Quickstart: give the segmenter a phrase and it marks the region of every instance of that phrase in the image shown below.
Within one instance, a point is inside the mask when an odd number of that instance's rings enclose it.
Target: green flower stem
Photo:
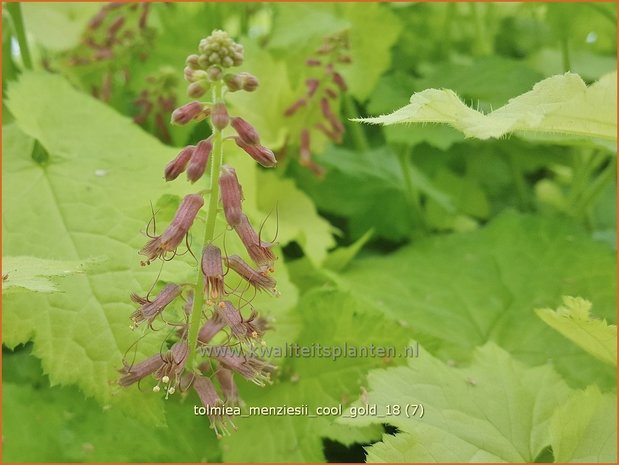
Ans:
[[[569,72],[571,69],[571,63],[569,45],[567,37],[562,37],[561,41],[561,45],[562,63],[564,72]]]
[[[407,194],[408,200],[414,211],[419,221],[421,228],[424,233],[428,233],[428,227],[425,220],[425,216],[421,205],[419,193],[415,187],[412,178],[412,176],[409,155],[409,149],[404,148],[398,155],[398,157],[404,180],[405,187]]]
[[[607,185],[607,184],[613,180],[616,172],[617,160],[614,156],[604,169],[589,185],[582,193],[579,199],[574,203],[574,213],[577,217],[581,217],[585,215],[588,208]]]
[[[356,149],[359,151],[367,151],[370,147],[365,133],[361,125],[357,123],[349,124],[351,132],[352,139]],[[359,117],[357,110],[351,96],[348,94],[343,94],[342,102],[347,119],[353,119]]]
[[[203,246],[204,248],[213,240],[214,236],[216,220],[218,212],[219,190],[219,182],[218,182],[223,155],[222,132],[213,126],[213,143],[210,182],[210,196],[207,209],[207,215]],[[197,279],[194,292],[194,297],[188,336],[189,352],[186,366],[192,371],[194,368],[194,360],[196,354],[199,330],[201,326],[201,319],[204,302],[204,281],[201,270],[201,266],[199,263],[198,268]],[[221,81],[214,84],[213,93],[215,103],[222,102],[223,98],[223,89]]]
[[[12,19],[23,62],[26,69],[32,70],[33,69],[31,57],[26,37],[24,25],[21,10],[21,4],[16,2],[12,3],[7,3],[6,7]]]

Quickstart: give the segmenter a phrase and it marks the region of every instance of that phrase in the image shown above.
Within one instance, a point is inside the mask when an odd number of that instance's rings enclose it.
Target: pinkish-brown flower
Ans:
[[[137,327],[142,321],[147,321],[149,326],[160,313],[177,297],[181,294],[182,288],[176,284],[171,283],[166,285],[153,301],[150,301],[135,294],[131,294],[131,299],[136,303],[140,304],[140,308],[131,315],[131,319],[133,323],[133,327]]]
[[[237,310],[230,301],[223,301],[218,304],[216,312],[219,318],[229,327],[236,338],[242,341],[247,341],[258,338],[259,334],[255,327],[253,326],[252,321],[256,318],[257,314],[254,310],[249,318],[245,320],[238,309]]]
[[[163,354],[157,354],[135,365],[126,365],[118,371],[123,375],[118,382],[122,386],[126,387],[145,378],[147,376],[153,374],[156,379],[166,385],[166,394],[173,394],[180,380],[180,376],[184,369],[188,353],[188,348],[187,343],[182,341],[174,344],[170,350]],[[158,386],[154,390],[159,391]]]
[[[183,125],[195,119],[203,119],[207,116],[203,114],[203,105],[197,101],[193,101],[178,108],[172,113],[171,122],[178,125]]]
[[[225,259],[226,266],[233,270],[238,274],[257,290],[264,290],[275,296],[279,294],[276,288],[276,281],[271,277],[265,273],[262,273],[254,269],[241,258],[237,255],[232,255]]]
[[[152,374],[163,366],[164,362],[160,353],[153,356],[139,363],[130,366],[126,365],[118,371],[123,375],[118,382],[121,386],[126,387],[139,381],[151,374]]]
[[[220,409],[224,404],[217,392],[214,385],[210,379],[202,376],[197,376],[193,382],[193,387],[201,401],[203,405],[207,410],[207,415],[209,419],[211,428],[214,430],[218,438],[222,438],[222,434],[229,434],[228,425],[232,426],[232,428],[237,430],[231,419],[228,415],[221,413]]]
[[[185,171],[187,165],[196,147],[192,145],[186,147],[178,154],[176,158],[169,162],[165,169],[164,174],[166,181],[170,181],[176,179],[181,173]]]
[[[269,149],[259,144],[249,144],[239,137],[234,137],[236,144],[261,165],[265,167],[274,167],[277,163],[274,153]]]
[[[274,371],[276,367],[261,359],[251,355],[240,355],[230,348],[223,346],[213,347],[211,352],[216,359],[225,367],[239,374],[245,378],[260,386],[264,386],[266,383],[270,383],[270,373]]]
[[[198,336],[198,340],[203,344],[208,344],[216,334],[220,331],[225,327],[225,323],[216,312],[213,317],[207,320],[205,324],[201,327]]]
[[[236,406],[239,405],[243,405],[239,395],[238,390],[233,378],[233,373],[232,371],[222,367],[219,367],[216,373],[216,375],[224,395],[226,405]]]
[[[190,194],[184,198],[176,213],[174,218],[169,226],[162,234],[151,239],[139,253],[147,257],[147,264],[156,258],[165,256],[166,252],[175,251],[187,234],[198,212],[204,203],[202,196],[197,194]]]
[[[187,179],[193,183],[200,179],[204,173],[212,150],[212,136],[199,142],[196,147],[187,168]]]
[[[224,294],[224,284],[222,258],[220,249],[212,244],[208,244],[203,251],[201,264],[205,282],[205,293],[207,297],[216,301],[220,299]]]
[[[247,144],[254,145],[259,144],[260,140],[259,135],[256,129],[249,123],[240,117],[233,117],[231,120],[231,125],[236,131],[240,138]]]
[[[271,249],[275,244],[261,240],[256,232],[252,227],[246,215],[242,214],[240,221],[237,225],[232,225],[244,245],[250,257],[261,271],[264,269],[271,269],[276,259],[274,254]]]
[[[231,226],[238,225],[241,219],[243,194],[234,169],[228,165],[223,165],[219,179],[221,198],[225,216],[227,221]]]

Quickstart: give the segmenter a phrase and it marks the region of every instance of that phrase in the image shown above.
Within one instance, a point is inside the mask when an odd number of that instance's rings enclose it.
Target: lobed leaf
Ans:
[[[615,366],[617,365],[617,325],[610,325],[604,320],[600,320],[591,316],[591,302],[578,297],[563,296],[564,305],[558,307],[556,312],[549,308],[537,309],[536,313],[544,322],[598,359]]]
[[[570,220],[555,218],[543,218],[509,212],[497,217],[484,228],[471,232],[435,237],[404,248],[386,257],[367,257],[354,261],[348,270],[339,277],[339,284],[378,308],[388,317],[408,322],[415,330],[416,338],[426,337],[438,342],[437,354],[462,361],[474,347],[493,341],[509,351],[517,358],[532,364],[542,364],[551,359],[559,372],[572,382],[584,386],[596,381],[606,386],[615,384],[614,372],[563,338],[540,321],[532,310],[550,304],[566,294],[579,294],[596,303],[600,316],[613,322],[616,308],[616,253],[608,246],[591,239],[588,234]]]
[[[551,440],[555,461],[559,463],[617,463],[617,403],[616,394],[602,394],[596,386],[589,386],[586,390],[577,392],[563,405],[556,411],[551,419],[550,428]]]
[[[550,77],[534,85],[532,90],[512,99],[504,106],[486,115],[464,104],[452,90],[429,89],[413,94],[408,105],[390,114],[372,118],[354,119],[362,122],[387,125],[403,123],[446,123],[463,132],[466,137],[474,137],[480,139],[498,138],[513,132],[523,132],[561,134],[596,139],[616,140],[617,123],[616,118],[616,78],[616,72],[603,76],[600,80],[588,87],[578,75],[570,73]]]
[[[410,360],[408,366],[372,371],[368,376],[369,390],[366,398],[357,402],[354,406],[377,405],[377,416],[342,417],[342,423],[363,425],[386,421],[409,435],[401,437],[397,436],[382,444],[368,448],[368,461],[433,462],[451,462],[466,459],[477,462],[533,462],[541,451],[550,444],[549,426],[553,413],[569,395],[570,390],[562,379],[548,366],[530,368],[513,359],[508,353],[490,342],[475,351],[470,367],[458,368],[445,363],[422,350],[418,358]],[[411,414],[412,408],[406,415],[404,408],[408,405],[422,405],[424,413]],[[386,406],[401,405],[402,413],[389,415]]]

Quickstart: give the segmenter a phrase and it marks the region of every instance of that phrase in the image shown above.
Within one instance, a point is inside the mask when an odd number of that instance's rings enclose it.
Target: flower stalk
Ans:
[[[210,197],[206,214],[206,224],[203,242],[203,248],[207,247],[213,240],[217,215],[219,194],[219,177],[223,156],[222,131],[212,124],[213,132],[213,147],[211,157],[211,171],[209,183]],[[188,333],[189,353],[187,363],[187,367],[191,370],[195,369],[194,365],[201,320],[202,310],[204,303],[204,281],[201,273],[198,273],[195,289],[194,298]],[[213,88],[213,97],[214,103],[219,103],[223,102],[223,88],[221,82],[216,82]]]

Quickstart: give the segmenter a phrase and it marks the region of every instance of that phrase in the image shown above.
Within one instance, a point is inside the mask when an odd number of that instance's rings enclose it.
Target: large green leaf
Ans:
[[[537,318],[533,309],[553,305],[563,294],[581,295],[594,303],[599,316],[614,322],[616,303],[616,262],[614,250],[590,239],[586,233],[568,219],[545,219],[506,212],[483,229],[472,232],[434,238],[414,244],[386,257],[357,259],[340,280],[342,285],[350,289],[358,296],[363,296],[392,318],[407,321],[419,335],[429,336],[441,342],[441,353],[446,357],[462,359],[476,346],[491,340],[507,349],[517,357],[531,363],[540,364],[551,359],[559,371],[571,381],[583,386],[597,380],[609,386],[615,383],[612,371],[552,330]]]
[[[556,462],[563,463],[567,462],[584,463],[588,462],[617,463],[617,401],[616,394],[602,394],[596,386],[590,386],[584,391],[578,392],[556,411],[551,420],[550,431],[553,451]]]
[[[236,420],[239,431],[222,441],[225,461],[232,462],[315,462],[324,460],[321,438],[332,435],[341,440],[363,438],[367,433],[351,431],[349,426],[334,426],[333,421],[338,416],[316,417],[312,415],[319,406],[336,407],[340,404],[347,405],[357,397],[368,369],[393,364],[395,359],[379,357],[366,357],[294,356],[280,362],[281,372],[274,385],[266,389],[245,389],[242,395],[249,406],[297,406],[308,405],[310,416],[252,416]],[[331,350],[336,347],[346,353],[345,344],[359,348],[372,344],[376,347],[395,347],[398,351],[406,345],[410,331],[398,323],[390,321],[345,293],[332,290],[322,290],[308,293],[302,299],[297,309],[301,322],[302,331],[295,343],[304,350],[319,347]],[[248,447],[247,444],[260,444],[260,447]]]
[[[161,179],[161,168],[174,152],[134,126],[131,122],[95,100],[74,90],[62,78],[43,73],[27,73],[9,89],[9,107],[19,125],[3,129],[3,255],[29,255],[60,260],[83,261],[93,257],[106,257],[105,266],[94,267],[87,273],[64,279],[62,294],[36,295],[22,293],[6,297],[3,315],[3,342],[11,347],[29,340],[34,340],[34,354],[41,359],[52,384],[77,383],[84,393],[106,404],[112,401],[112,380],[125,352],[138,336],[129,330],[128,317],[132,307],[127,298],[130,292],[148,289],[158,271],[154,268],[140,268],[137,252],[145,239],[140,232],[148,221],[149,201],[158,198],[158,192],[171,190]],[[161,422],[162,407],[154,399],[129,391],[122,391],[115,399],[143,417],[157,416]],[[37,163],[32,157],[35,137],[49,154],[49,160]],[[159,344],[153,339],[145,338],[139,346],[138,357],[158,350]]]
[[[446,462],[468,460],[478,462],[533,462],[541,451],[550,444],[549,423],[553,413],[569,395],[570,389],[549,366],[529,368],[513,359],[509,354],[493,344],[489,344],[476,351],[470,367],[457,368],[444,363],[422,350],[418,358],[410,361],[408,366],[374,371],[368,375],[369,391],[366,397],[354,406],[377,405],[377,415],[344,418],[340,421],[350,424],[365,424],[386,421],[410,435],[400,438],[386,438],[385,443],[370,447],[367,461],[390,461],[394,459],[403,462]],[[394,404],[401,407],[400,413],[395,415]],[[423,406],[423,417],[420,408],[406,406]]]
[[[604,321],[591,317],[591,303],[581,298],[563,297],[564,305],[559,307],[556,311],[547,308],[535,310],[541,319],[553,328],[597,358],[609,364],[617,366],[617,325],[609,325]]]
[[[554,134],[562,134],[584,138],[615,140],[617,128],[616,117],[616,85],[617,81],[616,72],[606,75],[588,88],[584,82],[578,75],[571,73],[551,77],[537,83],[532,90],[510,100],[508,104],[486,115],[464,104],[452,90],[429,89],[411,95],[410,104],[388,115],[356,120],[368,123],[388,125],[402,123],[447,123],[464,133],[466,137],[473,137],[481,139],[498,138],[512,132],[524,132]]]

